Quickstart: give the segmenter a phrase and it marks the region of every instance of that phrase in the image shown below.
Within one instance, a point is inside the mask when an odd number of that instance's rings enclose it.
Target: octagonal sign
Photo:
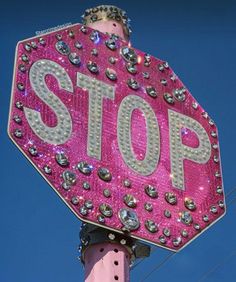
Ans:
[[[80,25],[76,24],[69,27],[19,42],[16,50],[15,67],[8,131],[12,140],[79,219],[119,232],[126,232],[132,237],[141,239],[172,250],[179,250],[225,213],[217,129],[213,121],[191,95],[166,62],[155,58],[131,47],[125,42],[115,36],[111,36]]]

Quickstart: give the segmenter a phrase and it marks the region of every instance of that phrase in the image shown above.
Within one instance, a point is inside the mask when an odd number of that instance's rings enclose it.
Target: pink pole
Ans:
[[[102,243],[100,244],[96,244],[91,246],[86,249],[85,254],[85,282],[110,282],[114,281],[125,282],[129,282],[129,272],[130,256],[126,248],[119,244],[111,243]]]

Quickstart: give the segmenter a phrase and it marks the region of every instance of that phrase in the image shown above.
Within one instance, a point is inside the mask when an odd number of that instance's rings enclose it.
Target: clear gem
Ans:
[[[215,124],[213,120],[211,119],[209,119],[208,123],[212,126]]]
[[[109,232],[108,237],[110,240],[114,240],[115,238],[115,234],[111,233],[110,234]]]
[[[125,179],[123,182],[123,185],[128,188],[132,187],[131,186],[131,181],[129,179]]]
[[[197,223],[194,224],[194,229],[198,231],[201,229],[200,225]]]
[[[31,51],[31,45],[28,43],[27,42],[24,46],[24,49],[29,52]]]
[[[69,162],[67,156],[63,153],[57,153],[55,156],[56,160],[59,165],[64,167],[69,165]]]
[[[103,195],[108,198],[111,196],[111,191],[108,189],[104,189],[103,191]]]
[[[204,222],[208,222],[209,220],[209,219],[208,215],[203,215],[203,217],[202,218]]]
[[[165,210],[164,213],[165,217],[170,218],[171,216],[171,212],[169,210]]]
[[[218,171],[215,172],[215,177],[220,178],[221,176],[220,172]]]
[[[98,56],[98,50],[94,48],[93,50],[92,48],[91,54],[94,56]]]
[[[28,62],[29,60],[28,56],[26,54],[22,54],[21,58],[23,62]]]
[[[175,89],[173,92],[174,96],[176,99],[177,100],[181,102],[184,102],[186,98],[185,92],[186,92],[185,88],[178,88],[180,89]]]
[[[186,208],[192,211],[196,209],[196,205],[194,201],[193,200],[189,198],[185,198],[184,203]]]
[[[189,237],[188,236],[188,234],[187,230],[183,229],[182,231],[181,229],[181,235],[185,238]]]
[[[79,203],[79,197],[75,196],[73,197],[72,197],[71,201],[73,205],[78,205]]]
[[[128,242],[124,239],[121,239],[120,241],[121,245],[124,245]]]
[[[123,209],[120,209],[118,214],[119,216],[119,218],[122,223],[127,230],[135,230],[139,228],[140,224],[139,220],[137,216],[136,212],[133,211],[125,208],[121,208]]]
[[[70,53],[68,57],[70,62],[74,65],[78,66],[79,64],[80,66],[81,61],[80,57],[75,53]]]
[[[18,69],[22,72],[26,72],[26,68],[24,64],[20,64],[18,67]]]
[[[65,182],[71,185],[75,185],[76,183],[76,174],[71,171],[67,170],[63,172],[62,176]]]
[[[86,200],[84,204],[84,206],[88,209],[93,209],[93,202],[90,200]]]
[[[218,156],[215,155],[214,158],[214,162],[217,163],[219,162],[219,160]]]
[[[81,26],[80,31],[85,34],[87,33],[87,28],[85,26]]]
[[[206,119],[208,118],[208,113],[206,112],[202,112],[202,116]]]
[[[22,120],[20,116],[16,115],[13,117],[13,121],[14,119],[15,123],[20,124],[22,123]]]
[[[172,241],[173,245],[176,247],[178,247],[182,242],[182,241],[181,237],[177,237],[178,238],[174,238]]]
[[[46,42],[44,38],[40,37],[39,39],[39,43],[43,46],[47,43]]]
[[[147,72],[143,72],[142,75],[143,73],[143,78],[148,79],[150,78],[150,74]]]
[[[171,74],[170,77],[171,81],[175,82],[177,78],[176,74]]]
[[[62,188],[68,191],[69,189],[70,191],[71,185],[67,182],[63,182],[62,184]]]
[[[192,107],[196,110],[198,107],[199,106],[197,102],[193,102],[192,105]]]
[[[71,29],[69,32],[69,36],[70,38],[74,38],[74,33]]]
[[[158,197],[158,193],[156,188],[154,186],[150,185],[146,185],[145,188],[145,190],[146,194],[152,198],[156,198]]]
[[[99,42],[100,38],[99,33],[97,30],[95,30],[91,32],[90,36],[90,40],[94,42],[95,44]]]
[[[111,50],[116,50],[117,49],[116,42],[114,39],[111,38],[107,40],[106,39],[105,43],[107,47]]]
[[[109,205],[104,203],[105,204],[101,204],[99,207],[100,212],[106,217],[111,217],[113,214],[112,207]]]
[[[38,153],[36,147],[29,147],[29,150],[28,148],[29,153],[33,156],[37,156]]]
[[[56,38],[57,40],[61,40],[62,39],[62,35],[60,34],[56,34]]]
[[[217,148],[218,150],[218,144],[213,143],[212,146],[212,148],[216,150]]]
[[[82,185],[84,190],[90,190],[90,184],[87,182],[83,182],[83,184]]]
[[[43,167],[44,172],[47,174],[51,174],[52,172],[52,170],[50,166],[46,165]]]
[[[78,49],[82,49],[83,47],[81,42],[77,41],[76,43],[75,41],[75,47]]]
[[[130,194],[126,194],[123,199],[124,203],[129,207],[133,208],[136,207],[137,203],[137,201],[134,196]]]
[[[215,131],[211,131],[211,136],[215,138],[217,137],[217,133]]]
[[[87,65],[87,67],[91,73],[98,73],[99,69],[96,63],[91,61],[89,61]]]
[[[18,138],[22,138],[23,136],[23,134],[21,130],[20,129],[16,129],[14,132],[14,136]]]
[[[109,57],[109,61],[111,64],[115,64],[117,59],[114,57]]]
[[[81,206],[79,210],[80,214],[85,216],[86,215],[88,214],[88,210],[85,206]]]
[[[92,171],[92,165],[91,165],[84,161],[82,161],[77,164],[77,169],[82,173],[86,175],[90,175]]]
[[[211,206],[210,211],[215,214],[217,213],[217,207],[215,206]]]
[[[190,213],[191,212],[185,211],[184,211],[180,213],[180,216],[181,222],[187,225],[190,225],[192,222],[192,217]]]
[[[115,81],[117,79],[117,75],[115,70],[108,68],[107,68],[105,72],[106,75],[110,80]]]
[[[160,238],[159,239],[160,243],[165,244],[166,244],[166,237],[162,235],[158,237]]]
[[[221,199],[218,203],[218,204],[220,208],[224,208],[224,201],[222,200]]]
[[[166,86],[167,84],[167,80],[165,79],[161,79],[160,81],[162,85]]]
[[[172,94],[168,93],[164,93],[164,95],[163,96],[165,101],[170,104],[174,104],[174,98]]]
[[[134,64],[136,64],[138,59],[137,56],[137,55],[134,50],[128,47],[123,47],[121,50],[121,54],[122,56],[125,60]]]
[[[98,175],[101,180],[102,178],[102,180],[107,182],[111,181],[112,177],[111,173],[110,172],[107,168],[102,167],[98,169]]]
[[[164,65],[163,64],[159,64],[158,66],[158,70],[162,72],[164,71]]]
[[[223,190],[221,186],[217,186],[217,190],[216,190],[218,194],[222,194],[223,192]]]
[[[163,234],[167,237],[169,237],[171,234],[170,229],[166,228],[163,229]]]
[[[25,87],[23,83],[17,83],[17,86],[18,90],[23,91],[25,90]]]
[[[174,205],[177,203],[177,198],[175,194],[170,192],[166,192],[168,193],[165,193],[165,199],[169,204]]]
[[[152,97],[155,98],[157,97],[157,92],[155,88],[151,86],[147,86],[146,89],[147,94]]]
[[[127,71],[132,74],[136,74],[137,72],[137,68],[135,64],[131,63],[127,63],[126,66]]]
[[[105,217],[104,216],[100,214],[100,215],[97,216],[97,218],[98,222],[103,224],[104,222],[105,224]]]
[[[145,211],[146,210],[150,212],[154,209],[153,208],[152,204],[147,202],[147,203],[144,204]]]
[[[164,62],[163,64],[164,68],[169,69],[169,65],[168,62]]]
[[[23,103],[19,101],[18,100],[15,104],[16,108],[20,110],[23,110]]]
[[[150,220],[146,220],[145,223],[145,225],[146,229],[152,233],[154,233],[158,231],[158,227],[156,223],[154,221]]]
[[[56,50],[61,54],[64,55],[68,55],[70,53],[70,49],[68,45],[63,41],[58,41],[55,45]]]
[[[131,89],[136,90],[139,88],[139,83],[135,80],[133,78],[129,78],[131,79],[128,79],[127,83],[128,85]]]
[[[31,46],[33,49],[37,49],[38,47],[36,42],[34,41],[31,42]]]

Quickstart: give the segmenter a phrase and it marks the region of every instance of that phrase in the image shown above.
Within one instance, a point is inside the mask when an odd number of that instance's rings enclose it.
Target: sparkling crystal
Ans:
[[[139,228],[140,224],[139,220],[135,211],[124,208],[123,208],[121,209],[120,209],[118,214],[121,222],[127,230],[135,230]]]
[[[208,215],[203,215],[203,217],[202,218],[204,222],[208,222],[209,220],[209,219]]]
[[[158,70],[162,72],[164,71],[164,65],[163,64],[159,64],[158,66]]]
[[[83,47],[81,42],[77,41],[76,43],[75,41],[75,47],[78,49],[82,49]]]
[[[43,46],[47,43],[46,42],[44,38],[40,37],[39,40],[39,44]]]
[[[70,38],[74,38],[74,33],[71,29],[69,32],[69,36]]]
[[[25,87],[23,83],[17,83],[17,86],[18,90],[23,91],[25,90]]]
[[[166,240],[167,241],[165,236],[161,235],[160,237],[159,235],[159,239],[160,243],[165,244],[166,244]]]
[[[214,125],[214,121],[211,119],[210,118],[208,122],[212,127]]]
[[[90,175],[92,171],[92,165],[91,165],[84,161],[82,161],[78,163],[76,167],[77,167],[78,170],[82,173],[86,175]]]
[[[114,39],[111,38],[105,41],[105,45],[111,50],[116,50],[117,49],[116,42]]]
[[[20,116],[16,115],[13,117],[14,122],[18,124],[21,124],[22,122],[22,120]]]
[[[151,86],[147,86],[146,89],[146,93],[150,96],[154,98],[158,97],[157,96],[157,92],[155,88]]]
[[[197,223],[194,224],[194,229],[198,231],[201,229],[200,225]]]
[[[109,61],[111,64],[115,64],[117,60],[115,57],[109,57]]]
[[[21,130],[20,129],[16,129],[14,132],[14,136],[18,138],[22,138],[23,136],[23,134]]]
[[[167,80],[165,79],[161,79],[160,81],[162,85],[166,86],[167,84]]]
[[[217,202],[219,203],[218,204],[220,208],[224,208],[224,202],[225,201],[221,200]]]
[[[198,109],[198,105],[199,106],[197,102],[193,102],[192,105],[192,106],[195,110]]]
[[[109,205],[104,203],[105,204],[101,204],[99,207],[100,212],[106,217],[111,217],[113,214],[112,207]]]
[[[193,200],[190,198],[185,198],[184,203],[186,208],[192,211],[196,209],[196,205],[194,201],[195,200]]]
[[[64,167],[69,165],[68,157],[63,153],[61,152],[62,153],[57,153],[55,156],[55,158],[57,162],[59,165]]]
[[[73,197],[72,197],[71,201],[73,205],[78,205],[79,203],[79,197],[75,196]]]
[[[86,182],[83,182],[82,186],[84,190],[90,190],[90,184],[89,183],[85,181]]]
[[[170,229],[166,228],[164,228],[163,231],[163,235],[166,235],[164,236],[169,237],[171,234]]]
[[[169,69],[169,65],[168,62],[164,62],[163,64],[164,68]]]
[[[187,230],[183,229],[182,231],[181,229],[181,235],[185,238],[189,237],[188,236],[188,234]]]
[[[143,72],[142,75],[143,73],[143,78],[148,79],[150,78],[150,74],[147,72]]]
[[[15,104],[16,108],[20,110],[23,110],[23,103],[19,101],[18,100]]]
[[[134,196],[130,194],[126,194],[123,199],[124,203],[129,207],[133,208],[136,207],[137,203],[137,201]]]
[[[217,133],[215,131],[211,131],[211,136],[215,138],[217,137]]]
[[[93,209],[93,204],[92,200],[86,200],[84,204],[84,206],[88,209]]]
[[[29,150],[28,148],[29,153],[33,156],[37,156],[38,153],[36,147],[29,147]]]
[[[154,186],[150,185],[146,185],[145,188],[145,190],[146,194],[152,198],[156,198],[158,197],[158,193],[156,188]]]
[[[164,95],[163,96],[165,101],[170,104],[174,104],[174,98],[172,94],[168,93],[164,93]]]
[[[62,184],[62,188],[68,191],[69,189],[70,191],[71,185],[67,182],[63,182]]]
[[[88,214],[88,210],[85,206],[81,206],[79,210],[80,214],[84,216]]]
[[[208,113],[207,112],[203,112],[201,113],[204,118],[207,119],[208,117]]]
[[[110,172],[107,168],[102,167],[98,169],[98,175],[101,180],[102,178],[102,180],[107,182],[111,181],[112,177],[111,173]]]
[[[218,144],[213,143],[212,146],[212,148],[216,150],[217,148],[218,150]]]
[[[95,30],[91,32],[90,36],[90,40],[94,42],[96,45],[98,43],[100,39],[99,32],[96,30]]]
[[[44,172],[47,174],[51,174],[52,172],[52,170],[50,166],[46,165],[43,167]]]
[[[184,211],[180,213],[180,216],[181,222],[187,225],[190,225],[192,222],[192,217],[190,213],[191,212],[185,211]]]
[[[18,69],[22,72],[26,72],[26,66],[24,64],[20,64],[18,67]]]
[[[57,40],[61,40],[62,39],[62,35],[60,34],[56,34],[56,38]]]
[[[115,81],[117,79],[117,75],[115,70],[108,68],[107,68],[105,72],[106,75],[110,80]]]
[[[76,174],[71,171],[67,170],[63,172],[62,176],[65,182],[69,184],[70,185],[75,185],[76,183]]]
[[[164,213],[165,217],[170,218],[171,216],[171,212],[169,210],[165,210]]]
[[[23,62],[28,62],[29,60],[28,56],[26,54],[22,54],[21,58]]]
[[[104,189],[103,191],[103,195],[108,198],[111,196],[111,191],[108,189]]]
[[[97,217],[98,222],[103,224],[104,222],[105,224],[105,217],[103,215],[99,214]]]
[[[177,100],[181,102],[184,102],[186,98],[185,91],[186,93],[185,88],[181,88],[179,89],[175,89],[173,92],[174,96],[176,99]]]
[[[127,71],[132,74],[136,74],[137,72],[137,68],[135,64],[131,63],[127,63],[126,66]]]
[[[217,212],[217,207],[215,206],[211,206],[210,210],[212,214],[213,213],[216,214]]]
[[[87,33],[87,28],[85,26],[81,26],[80,31],[85,34]]]
[[[121,245],[124,245],[128,242],[124,239],[121,239],[120,241]]]
[[[218,156],[215,155],[214,158],[214,162],[217,163],[219,162],[219,160]]]
[[[81,61],[80,57],[75,53],[70,53],[68,57],[70,62],[74,65],[78,66],[79,64],[80,66]]]
[[[158,227],[156,223],[154,221],[150,220],[146,220],[145,223],[145,225],[146,229],[152,233],[154,233],[158,231]]]
[[[137,55],[134,50],[128,47],[125,47],[121,48],[121,54],[122,56],[125,60],[134,64],[136,64],[138,59],[137,56]]]
[[[220,178],[221,176],[220,172],[218,171],[215,172],[215,177]]]
[[[70,49],[68,45],[63,41],[58,41],[55,45],[56,50],[61,54],[64,55],[68,55],[70,53]]]
[[[132,187],[131,186],[131,181],[129,179],[125,179],[123,182],[123,185],[128,188]]]
[[[145,211],[146,210],[150,212],[154,209],[153,208],[152,204],[147,202],[147,203],[144,204]]]
[[[31,42],[31,46],[33,49],[37,49],[38,47],[36,42],[34,41]]]
[[[92,48],[91,54],[94,56],[98,56],[98,50],[94,48],[93,50]]]
[[[31,51],[31,45],[28,43],[27,42],[24,46],[24,49],[29,52]]]
[[[174,205],[177,203],[177,198],[175,194],[170,192],[166,192],[165,195],[165,199],[169,204]]]
[[[174,238],[172,241],[173,245],[176,247],[178,247],[182,242],[182,241],[181,237],[177,237],[178,238]]]
[[[223,192],[223,190],[221,186],[217,186],[216,192],[219,194],[222,194]]]
[[[171,74],[170,77],[171,81],[175,82],[177,78],[176,74]]]
[[[96,63],[91,61],[90,60],[87,64],[87,67],[91,73],[98,73],[99,69]]]
[[[138,82],[132,78],[131,78],[127,80],[127,83],[130,88],[134,90],[136,90],[140,87]]]

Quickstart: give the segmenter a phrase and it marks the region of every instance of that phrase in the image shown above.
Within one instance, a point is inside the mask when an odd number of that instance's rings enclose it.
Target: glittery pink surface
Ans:
[[[158,70],[158,65],[165,62],[151,56],[151,66],[144,66],[144,52],[134,49],[140,58],[137,68],[137,74],[129,74],[126,69],[126,63],[120,54],[120,48],[128,45],[125,41],[117,40],[117,50],[113,51],[106,47],[105,41],[109,36],[101,33],[99,42],[93,43],[89,37],[92,29],[88,28],[86,34],[80,31],[81,25],[77,24],[42,36],[45,40],[45,46],[40,44],[37,37],[20,42],[17,47],[10,116],[8,129],[10,137],[46,179],[77,216],[82,220],[120,231],[123,226],[120,221],[118,215],[119,208],[128,208],[123,201],[124,194],[132,194],[137,200],[137,207],[132,209],[138,214],[140,222],[139,230],[131,231],[130,235],[173,250],[180,249],[225,213],[225,207],[219,205],[219,201],[224,201],[224,193],[217,193],[217,186],[222,186],[222,178],[214,176],[217,171],[221,173],[219,149],[212,148],[211,159],[205,164],[200,164],[184,159],[185,191],[174,188],[171,183],[171,172],[169,138],[168,109],[184,114],[198,121],[207,132],[211,143],[218,144],[218,138],[210,136],[212,131],[217,131],[216,126],[209,123],[210,118],[203,115],[204,111],[200,105],[195,110],[192,105],[196,101],[190,93],[186,91],[186,99],[183,103],[176,100],[174,104],[168,104],[163,98],[164,92],[172,93],[174,89],[184,87],[183,83],[177,78],[172,80],[173,70],[168,66],[162,71]],[[123,98],[130,94],[140,96],[150,104],[156,115],[160,130],[160,158],[156,170],[150,176],[143,176],[136,173],[125,164],[118,147],[117,134],[117,117],[119,106]],[[49,126],[55,126],[57,122],[56,116],[35,94],[30,84],[29,77],[30,66],[39,59],[49,59],[61,65],[69,75],[73,83],[74,93],[59,89],[57,82],[52,76],[47,76],[47,84],[50,90],[58,96],[69,110],[73,123],[73,131],[71,137],[64,145],[51,145],[44,142],[33,133],[22,111],[15,106],[16,101],[22,102],[24,106],[39,111],[45,124]],[[88,108],[88,91],[76,86],[76,72],[85,74],[111,85],[115,86],[115,100],[103,99],[102,148],[101,161],[87,156]],[[132,145],[138,159],[144,159],[146,148],[146,126],[144,118],[139,111],[135,111],[132,117]],[[76,52],[81,57],[81,65],[77,67],[71,64],[67,56],[60,54],[55,48],[57,34],[61,34],[63,40],[68,44],[72,52]],[[180,213],[187,210],[184,204],[185,197],[194,199],[197,209],[190,212],[194,221],[189,225],[183,224],[180,220]],[[67,191],[62,188],[62,173],[66,170],[72,170],[77,176],[77,184]],[[99,205],[103,203],[109,204],[113,210],[113,216],[105,219],[105,224],[99,224],[96,217],[100,214]],[[183,143],[191,147],[198,147],[198,138],[193,132],[186,130],[183,134]],[[83,175],[74,167],[81,161],[85,161],[93,166],[93,170],[90,176]],[[59,166],[55,160],[55,154],[60,151],[64,152],[69,158],[69,167],[65,168]],[[107,167],[112,174],[112,181],[104,182],[97,176],[98,167]],[[152,199],[143,191],[146,184],[154,185],[158,191],[158,198]],[[85,217],[78,212],[86,200],[93,200],[93,207]],[[154,233],[149,232],[145,227],[144,221],[148,219],[153,220],[158,226],[158,231]],[[178,201],[177,205],[171,205],[165,201],[165,192],[173,192],[177,197]],[[99,67],[99,74],[93,74],[86,67],[88,61],[95,61]],[[133,78],[138,81],[141,87],[137,90],[131,90],[127,84],[127,78]],[[114,69],[117,73],[117,81],[110,81],[105,74],[106,68]],[[145,91],[146,86],[154,86],[159,94],[157,98],[150,97]],[[24,45],[33,41],[37,43],[37,49],[32,49],[29,53],[24,49]],[[165,237],[165,243],[161,243],[159,237],[163,235],[163,228],[169,228],[172,235]],[[30,146],[36,146],[38,153],[37,157],[31,156],[28,151]],[[43,168],[47,164],[53,169],[51,175],[44,174]],[[149,212],[144,209],[144,202],[152,203],[153,211]],[[102,191],[108,187],[112,193],[110,198],[105,198]],[[84,190],[81,184],[87,180],[91,185],[91,190]],[[79,205],[74,205],[70,202],[73,196],[78,196],[80,200]],[[22,138],[15,137],[13,132],[17,129],[22,130],[23,134]],[[22,124],[17,124],[13,119],[16,114],[22,118]],[[124,179],[129,179],[132,183],[130,188],[125,187],[123,183]],[[24,91],[18,90],[17,85],[20,81],[26,86]],[[76,41],[82,42],[83,48],[78,50],[74,45]],[[28,64],[22,61],[21,54],[26,54],[29,59]],[[27,67],[24,73],[18,70],[19,64],[23,64]],[[175,247],[173,243],[174,238],[181,238],[181,243]],[[164,216],[164,210],[168,210],[172,213],[170,219]],[[108,59],[112,56],[117,58],[116,64],[111,64]],[[90,51],[96,47],[99,56],[93,56]],[[182,237],[181,232],[184,228],[188,233],[188,237]],[[142,72],[149,72],[150,78],[144,78]],[[209,222],[202,221],[203,215],[208,215]],[[160,79],[167,79],[167,85],[161,84]],[[210,211],[212,206],[216,207],[216,214]],[[196,223],[200,225],[200,231],[193,227]],[[74,33],[74,37],[68,36],[71,29]],[[219,157],[219,162],[214,162],[214,156]]]

